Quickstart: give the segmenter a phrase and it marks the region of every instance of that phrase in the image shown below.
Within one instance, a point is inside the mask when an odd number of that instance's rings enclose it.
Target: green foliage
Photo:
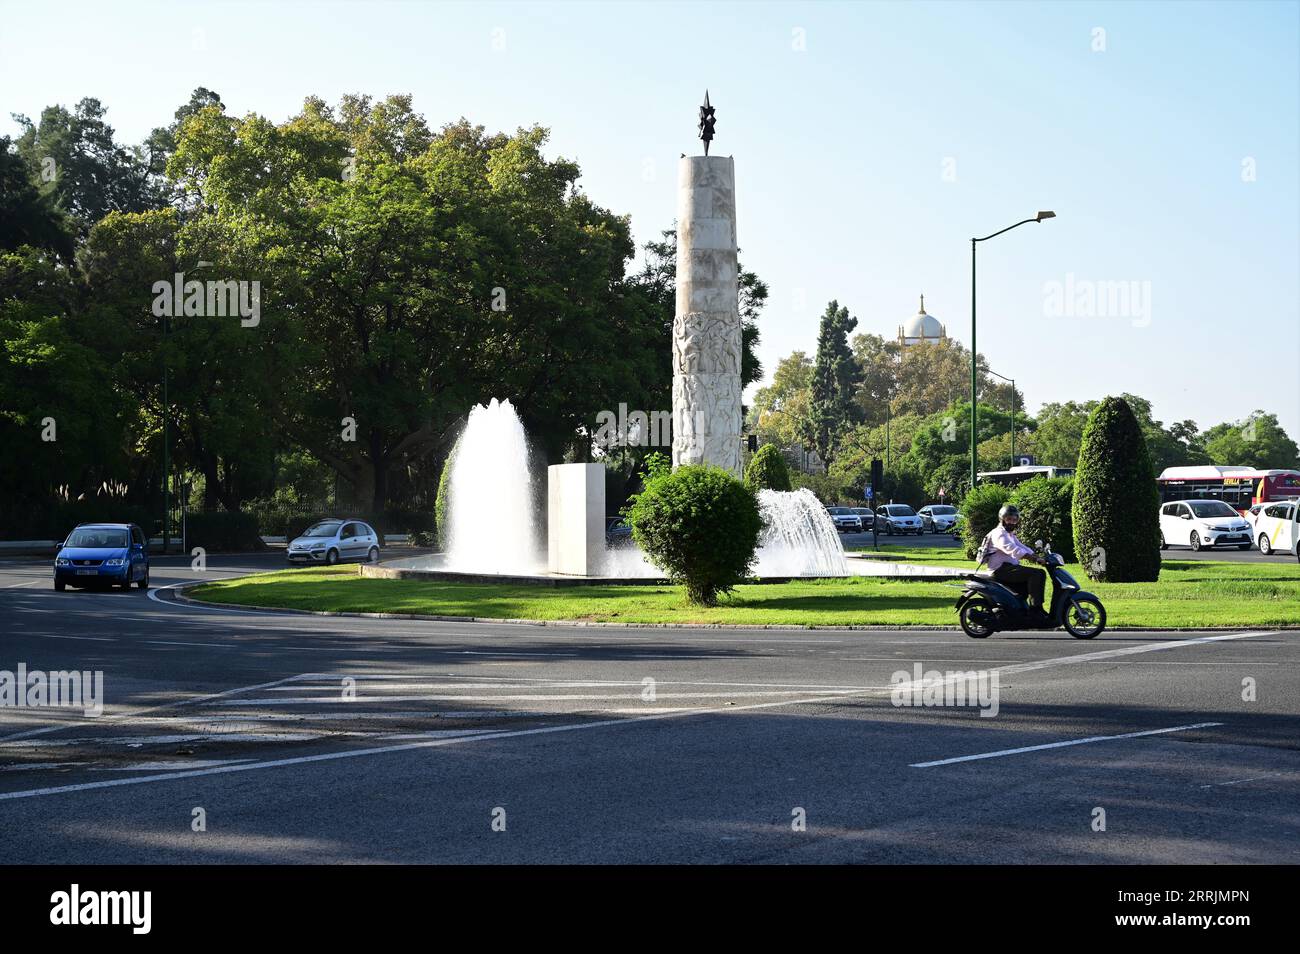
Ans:
[[[257,516],[251,513],[214,511],[206,513],[202,512],[187,514],[185,525],[186,547],[201,547],[209,552],[245,552],[263,550],[265,546],[260,537]]]
[[[1021,540],[1031,545],[1038,540],[1051,543],[1054,550],[1068,562],[1073,562],[1075,558],[1072,520],[1073,478],[1066,477],[1052,478],[1039,477],[1021,483],[1012,490],[1010,502],[1020,508],[1021,522],[1017,534]]]
[[[435,521],[434,526],[439,550],[446,552],[449,545],[450,491],[450,481],[456,452],[460,445],[458,439],[444,461],[439,480],[435,504]]]
[[[674,471],[657,470],[648,476],[644,490],[636,496],[628,515],[634,539],[651,560],[672,579],[685,585],[690,602],[705,606],[716,605],[718,594],[728,592],[747,577],[763,524],[754,492],[724,469],[689,464]]]
[[[753,491],[764,489],[780,491],[788,491],[792,489],[789,471],[779,448],[771,444],[765,444],[753,456],[745,470],[744,483]]]
[[[1260,469],[1291,469],[1300,466],[1296,442],[1290,438],[1280,425],[1276,415],[1257,410],[1245,421],[1220,424],[1210,428],[1203,436],[1205,449],[1212,462],[1219,465],[1234,465],[1254,467]]]
[[[997,484],[983,482],[967,493],[959,508],[962,518],[960,525],[967,558],[973,559],[984,537],[997,526],[999,509],[1010,499],[1010,488]]]
[[[855,490],[843,481],[832,474],[812,474],[799,471],[790,472],[792,489],[808,489],[814,493],[822,503],[828,506],[836,505],[861,506],[860,490]]]
[[[809,409],[807,421],[807,443],[814,447],[823,461],[829,464],[834,458],[845,431],[859,418],[860,412],[855,397],[860,379],[860,372],[848,343],[848,334],[856,327],[857,321],[849,315],[848,307],[840,307],[836,301],[830,301],[820,321],[817,353],[813,368]]]
[[[1095,408],[1084,430],[1072,506],[1075,550],[1090,579],[1114,582],[1150,582],[1159,579],[1161,565],[1158,516],[1159,498],[1151,461],[1139,421],[1125,398],[1108,397]]]

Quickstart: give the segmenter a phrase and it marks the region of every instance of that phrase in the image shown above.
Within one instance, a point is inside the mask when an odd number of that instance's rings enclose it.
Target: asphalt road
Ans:
[[[197,576],[175,559],[154,563],[152,592],[52,592],[48,566],[34,562],[0,565],[0,604],[5,634],[0,670],[103,670],[106,708],[97,719],[69,710],[0,708],[0,863],[199,862],[1068,862],[1300,862],[1300,633],[1108,633],[1089,643],[1058,634],[1012,634],[975,642],[957,632],[616,629],[335,618],[200,608],[171,601],[164,586]],[[922,669],[982,671],[999,679],[996,717],[970,707],[899,707],[890,702],[891,675]],[[276,557],[211,559],[210,577],[280,564]],[[1243,701],[1243,680],[1253,681],[1256,701]],[[192,830],[199,809],[207,830]]]

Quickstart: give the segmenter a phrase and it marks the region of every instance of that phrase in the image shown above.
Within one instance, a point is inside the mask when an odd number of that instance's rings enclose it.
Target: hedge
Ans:
[[[1011,492],[1008,487],[993,483],[983,483],[967,493],[961,504],[960,509],[963,519],[960,524],[967,558],[975,559],[976,551],[984,537],[998,525],[998,511],[1010,498]]]
[[[1069,563],[1075,560],[1072,517],[1073,479],[1068,477],[1049,478],[1037,477],[1019,484],[1012,492],[1009,501],[1020,509],[1021,520],[1017,535],[1026,544],[1031,545],[1038,540],[1051,543],[1054,551],[1058,553]]]
[[[1129,404],[1122,398],[1108,397],[1095,408],[1085,426],[1074,484],[1072,511],[1075,551],[1088,576],[1093,580],[1113,582],[1153,582],[1158,580],[1161,566],[1159,547],[1159,495],[1150,456],[1141,428]]]

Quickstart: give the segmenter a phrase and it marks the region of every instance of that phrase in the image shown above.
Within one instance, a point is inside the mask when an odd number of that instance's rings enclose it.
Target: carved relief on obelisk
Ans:
[[[683,157],[679,164],[677,221],[676,308],[673,330],[673,464],[706,464],[722,467],[741,477],[742,412],[740,375],[742,340],[738,301],[738,281],[733,159],[705,156]]]

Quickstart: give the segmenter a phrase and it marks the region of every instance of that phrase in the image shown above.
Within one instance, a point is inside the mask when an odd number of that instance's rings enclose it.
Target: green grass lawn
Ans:
[[[720,623],[754,625],[844,626],[849,625],[957,625],[953,606],[960,589],[952,583],[906,582],[863,577],[743,586],[716,608],[688,606],[680,587],[670,585],[563,587],[376,579],[360,577],[357,566],[282,571],[205,584],[187,592],[194,598],[210,602],[312,610],[645,623]],[[1151,584],[1083,583],[1105,603],[1111,628],[1267,627],[1300,625],[1300,563],[1280,559],[1266,564],[1166,560],[1159,582]],[[928,561],[970,567],[956,549],[948,557],[932,552]],[[923,562],[912,548],[902,548],[909,562]],[[1076,565],[1069,569],[1082,581],[1084,576]]]

